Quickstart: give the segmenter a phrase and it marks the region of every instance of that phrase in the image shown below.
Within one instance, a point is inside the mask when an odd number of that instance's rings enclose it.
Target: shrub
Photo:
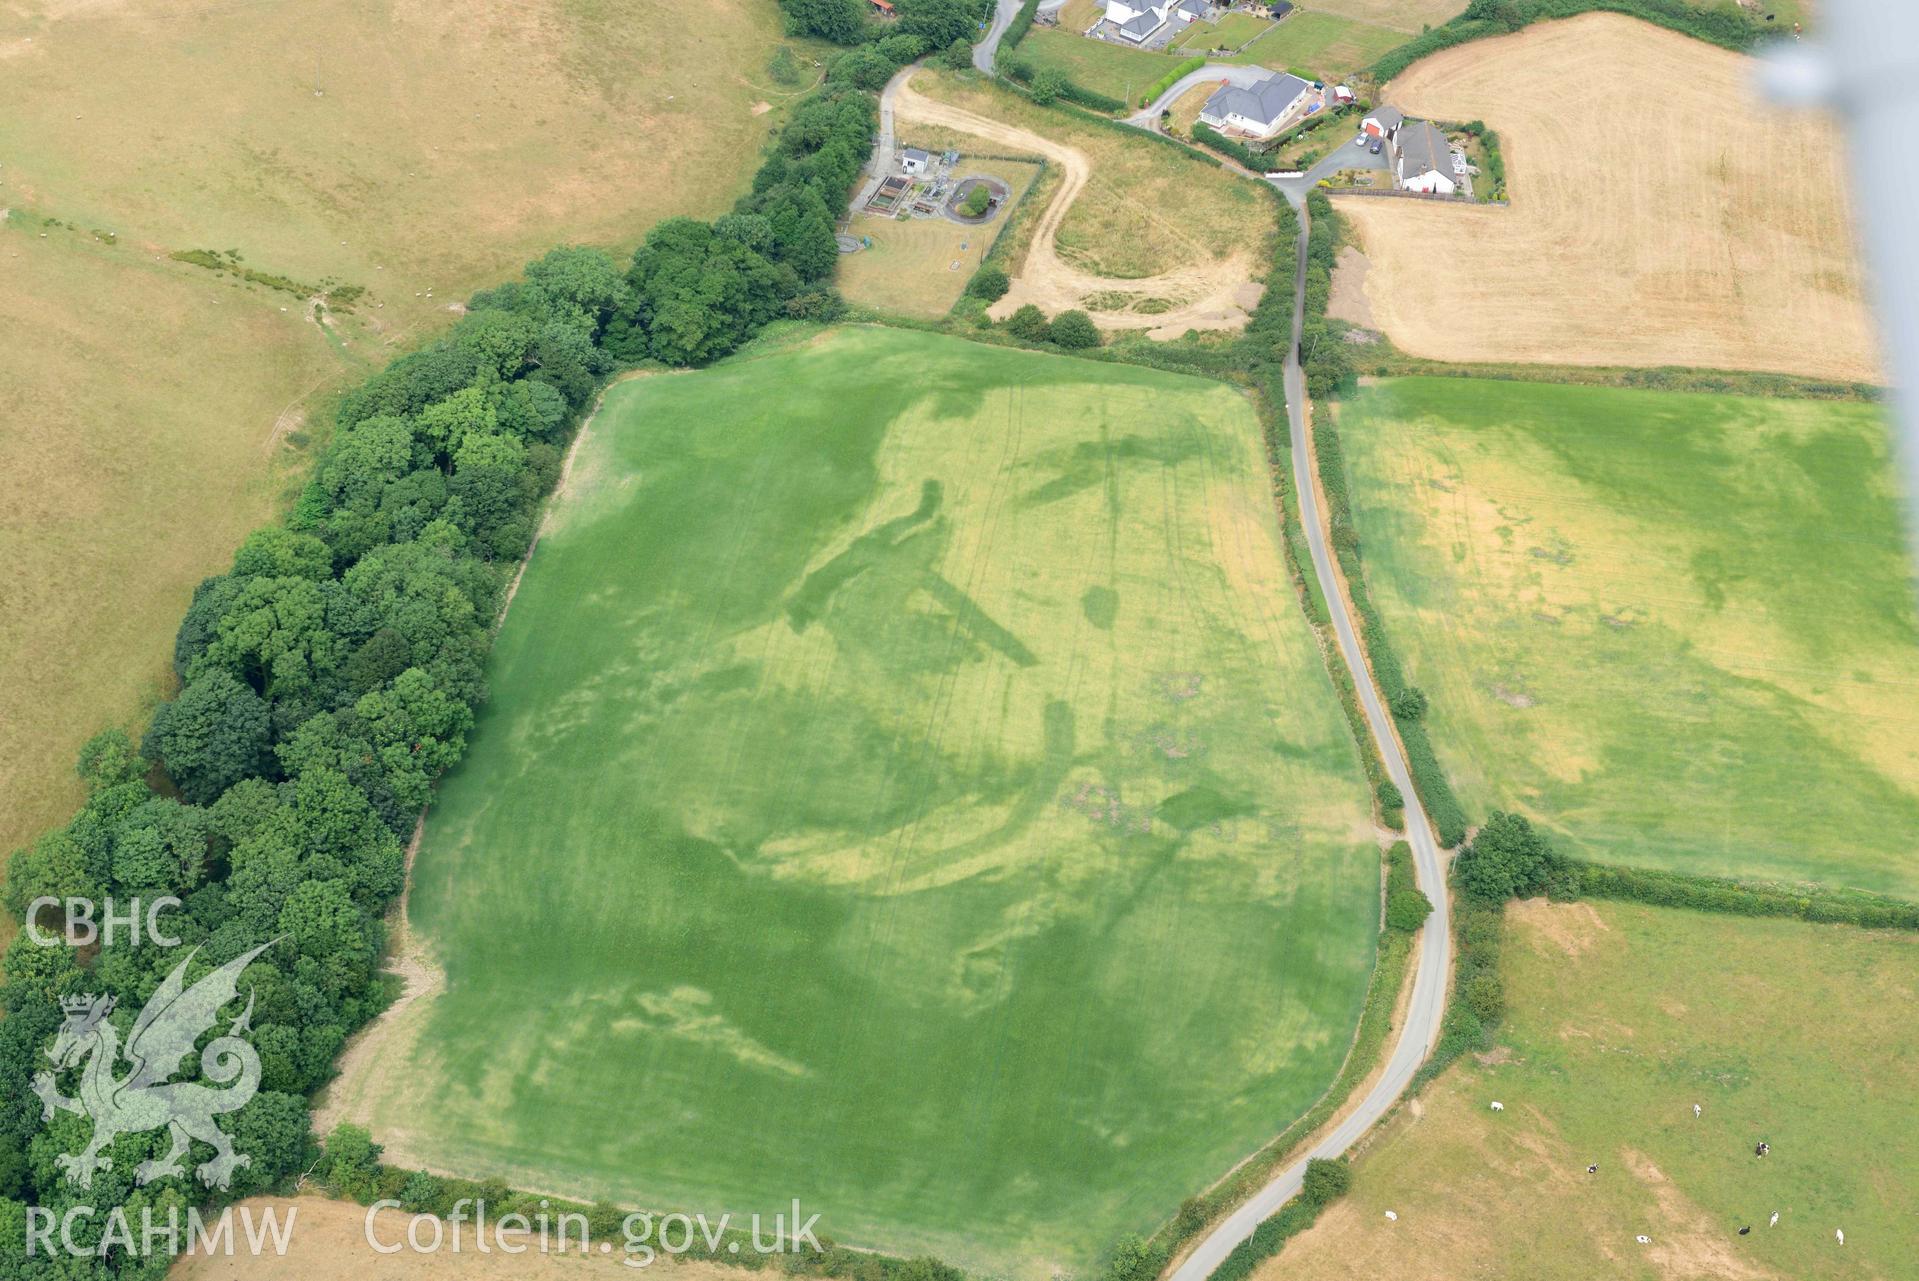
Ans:
[[[960,211],[964,216],[977,217],[985,213],[991,202],[992,196],[990,189],[981,183],[971,189],[961,204]]]
[[[1561,861],[1547,840],[1522,815],[1494,812],[1456,861],[1455,870],[1461,886],[1472,895],[1488,903],[1543,893],[1552,877],[1561,870]]]
[[[1085,312],[1077,310],[1067,310],[1053,320],[1049,328],[1049,338],[1056,344],[1067,349],[1085,349],[1100,345],[1100,333]]]
[[[1208,60],[1202,56],[1196,56],[1181,62],[1156,81],[1143,92],[1138,101],[1138,105],[1144,109],[1186,75],[1203,68]]]
[[[799,83],[802,73],[798,61],[788,46],[782,45],[776,51],[767,64],[768,75],[779,85],[790,87]]]
[[[1350,1169],[1343,1160],[1335,1159],[1312,1158],[1308,1162],[1303,1178],[1302,1195],[1313,1206],[1322,1207],[1337,1199],[1349,1190],[1351,1181]]]
[[[1405,685],[1391,695],[1389,702],[1393,715],[1400,720],[1421,720],[1428,709],[1428,698],[1417,686]]]
[[[1007,321],[1008,332],[1025,341],[1034,342],[1046,341],[1049,336],[1049,326],[1043,313],[1036,305],[1028,304],[1019,308]]]
[[[1491,971],[1483,971],[1476,974],[1463,985],[1462,994],[1464,999],[1482,1025],[1495,1024],[1502,1018],[1504,1010],[1503,985],[1497,974]]]
[[[1041,69],[1033,78],[1031,88],[1033,101],[1041,105],[1051,105],[1067,93],[1070,84],[1064,72],[1056,68]]]
[[[996,265],[987,264],[980,267],[969,282],[967,292],[972,296],[991,302],[1002,298],[1010,289],[1010,280],[1006,272]]]

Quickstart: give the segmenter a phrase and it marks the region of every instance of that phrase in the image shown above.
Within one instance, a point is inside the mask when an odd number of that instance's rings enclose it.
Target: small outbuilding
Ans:
[[[909,174],[919,174],[925,172],[930,161],[929,153],[919,148],[907,147],[900,153],[900,165],[903,172]]]
[[[1382,105],[1364,118],[1361,124],[1361,131],[1371,137],[1382,139],[1391,139],[1404,122],[1403,112],[1391,105]]]
[[[1353,103],[1356,99],[1356,94],[1349,86],[1342,84],[1334,86],[1332,91],[1335,103],[1341,106]]]

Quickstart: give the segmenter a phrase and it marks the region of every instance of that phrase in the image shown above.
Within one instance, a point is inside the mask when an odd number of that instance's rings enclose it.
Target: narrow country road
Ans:
[[[1388,776],[1404,796],[1407,837],[1413,849],[1419,886],[1435,906],[1423,928],[1409,1009],[1382,1075],[1352,1113],[1208,1232],[1171,1275],[1168,1281],[1204,1281],[1256,1227],[1300,1191],[1308,1159],[1337,1157],[1381,1119],[1401,1095],[1439,1037],[1450,965],[1450,902],[1437,842],[1412,783],[1403,753],[1363,657],[1345,596],[1339,589],[1318,504],[1304,413],[1305,393],[1297,340],[1303,319],[1307,229],[1304,197],[1311,184],[1304,178],[1274,183],[1300,214],[1292,343],[1283,372],[1290,431],[1293,478],[1314,567],[1329,605],[1342,658],[1350,670],[1371,732],[1378,743]]]
[[[1262,179],[1230,164],[1226,167],[1250,178],[1269,181],[1299,213],[1292,343],[1283,369],[1290,432],[1293,479],[1313,564],[1331,613],[1341,657],[1348,669],[1387,773],[1404,798],[1407,839],[1413,848],[1418,885],[1435,906],[1422,930],[1417,967],[1405,1021],[1381,1075],[1355,1109],[1201,1238],[1166,1281],[1206,1281],[1227,1255],[1301,1189],[1308,1159],[1338,1157],[1380,1120],[1398,1100],[1438,1039],[1451,966],[1450,901],[1438,844],[1413,784],[1401,747],[1364,658],[1344,593],[1340,591],[1319,509],[1304,412],[1305,392],[1298,337],[1303,321],[1307,233],[1306,193],[1324,172],[1331,172],[1342,159],[1336,150],[1304,175],[1288,179]],[[1194,85],[1215,78],[1240,83],[1269,74],[1263,69],[1211,64],[1185,77],[1126,123],[1153,130],[1161,110]],[[999,41],[1020,7],[1017,0],[999,0],[989,32],[974,50],[974,66],[991,74]],[[881,149],[890,163],[893,134],[893,104],[911,68],[894,77],[881,97]]]
[[[1271,71],[1261,66],[1213,62],[1182,77],[1145,108],[1124,119],[1124,123],[1147,129],[1153,129],[1161,113],[1192,88],[1201,84],[1225,81],[1244,89],[1272,75]]]
[[[976,69],[990,75],[994,72],[997,48],[1003,36],[1021,7],[1021,0],[998,0],[987,35],[976,43],[973,50],[973,64]]]

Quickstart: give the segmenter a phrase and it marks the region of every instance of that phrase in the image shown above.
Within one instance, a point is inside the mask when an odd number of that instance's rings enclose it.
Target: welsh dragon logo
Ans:
[[[253,1002],[199,1054],[203,1077],[225,1089],[169,1081],[202,1034],[214,1028],[223,1007],[237,998],[237,978],[270,942],[224,964],[188,988],[183,980],[197,947],[167,977],[140,1012],[123,1046],[109,1017],[115,1007],[112,996],[62,998],[66,1020],[47,1054],[57,1072],[82,1067],[77,1099],[59,1094],[54,1072],[40,1071],[32,1087],[43,1103],[43,1119],[51,1119],[56,1108],[92,1118],[95,1128],[83,1152],[56,1158],[70,1183],[86,1189],[96,1170],[111,1170],[113,1159],[101,1153],[118,1135],[169,1128],[172,1146],[164,1157],[143,1162],[136,1170],[136,1185],[183,1174],[189,1138],[214,1147],[215,1157],[195,1169],[199,1180],[212,1188],[227,1189],[235,1171],[250,1164],[250,1157],[235,1152],[230,1139],[212,1118],[242,1108],[257,1092],[262,1067],[256,1051],[243,1037],[249,1031]],[[123,1077],[114,1074],[123,1056],[131,1068]]]

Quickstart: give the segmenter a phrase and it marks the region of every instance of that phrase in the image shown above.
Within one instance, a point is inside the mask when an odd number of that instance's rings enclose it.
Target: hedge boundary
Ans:
[[[1430,54],[1471,41],[1511,33],[1539,21],[1568,18],[1591,12],[1610,12],[1641,19],[1718,46],[1740,52],[1748,51],[1765,33],[1764,27],[1733,8],[1704,8],[1687,0],[1474,0],[1463,13],[1385,53],[1366,72],[1383,83]]]
[[[1863,928],[1919,931],[1919,903],[1884,895],[1816,886],[1742,881],[1734,878],[1703,877],[1668,871],[1568,860],[1565,876],[1549,891],[1554,898],[1619,900],[1733,915],[1796,919],[1813,923],[1854,925]]]

